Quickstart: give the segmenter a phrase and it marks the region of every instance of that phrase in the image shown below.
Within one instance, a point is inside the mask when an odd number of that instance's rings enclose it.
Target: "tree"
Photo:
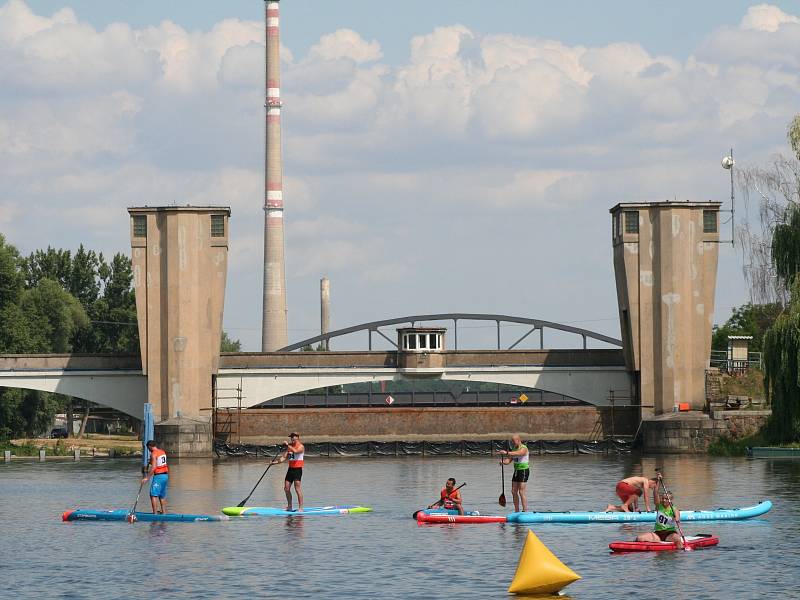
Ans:
[[[64,353],[72,350],[71,338],[76,331],[89,326],[89,320],[85,311],[75,297],[65,290],[55,281],[43,278],[35,288],[25,291],[21,300],[21,306],[28,322],[34,352]]]
[[[784,170],[778,175],[793,174],[795,178],[775,179],[780,185],[771,189],[779,189],[785,203],[779,217],[767,230],[769,234],[771,262],[777,284],[790,291],[788,308],[765,333],[763,347],[764,353],[765,389],[773,410],[766,430],[773,440],[779,442],[789,442],[800,441],[800,327],[800,225],[800,163],[793,159],[783,159]],[[787,135],[792,149],[800,161],[800,115],[790,123]],[[769,198],[763,194],[762,206],[767,205]],[[762,211],[762,229],[764,221],[763,215],[772,213]],[[775,204],[771,208],[777,209],[779,205]]]
[[[728,336],[735,335],[753,335],[753,340],[749,347],[752,352],[761,352],[764,333],[768,328],[772,326],[779,315],[783,310],[783,306],[779,304],[761,305],[755,305],[748,303],[739,307],[734,307],[732,316],[721,326],[714,326],[712,334],[712,350],[727,350]]]
[[[228,332],[222,331],[220,352],[241,352],[241,343],[239,339],[235,340],[229,337]]]

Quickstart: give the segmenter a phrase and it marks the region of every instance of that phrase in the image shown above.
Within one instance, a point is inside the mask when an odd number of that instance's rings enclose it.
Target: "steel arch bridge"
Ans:
[[[278,350],[278,352],[289,352],[324,341],[328,347],[331,339],[362,331],[368,331],[368,349],[372,351],[372,334],[376,333],[385,339],[396,348],[396,342],[381,332],[380,327],[409,323],[413,327],[418,323],[434,321],[453,321],[454,350],[458,350],[458,321],[488,321],[496,323],[497,337],[497,350],[502,350],[500,334],[501,323],[509,323],[529,325],[530,329],[506,349],[513,349],[534,332],[539,331],[539,347],[544,350],[544,330],[549,329],[581,336],[583,349],[587,349],[587,339],[592,339],[621,348],[623,344],[621,340],[585,329],[539,319],[497,314],[467,313],[439,313],[435,314],[412,315],[364,323],[332,331],[291,344]]]

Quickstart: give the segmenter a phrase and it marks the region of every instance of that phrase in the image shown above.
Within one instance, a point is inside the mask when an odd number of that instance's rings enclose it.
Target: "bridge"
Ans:
[[[358,383],[430,378],[503,384],[562,394],[596,406],[607,406],[612,395],[630,398],[631,376],[626,372],[622,350],[617,348],[587,348],[587,339],[610,345],[622,345],[618,340],[586,330],[541,320],[499,315],[448,313],[431,315],[415,315],[366,323],[303,340],[280,352],[268,353],[223,353],[220,357],[220,367],[216,379],[216,388],[240,388],[240,398],[218,399],[217,408],[250,407],[287,395],[312,389]],[[138,355],[0,355],[0,386],[55,392],[89,400],[140,418],[147,398],[147,383]],[[417,324],[448,319],[494,321],[497,325],[497,340],[500,347],[500,323],[507,321],[529,326],[529,330],[506,348],[491,350],[453,350],[441,352],[441,364],[435,368],[405,368],[398,364],[398,351],[292,352],[288,350],[360,331],[368,332],[370,348],[373,334],[378,334],[396,346],[379,328],[406,323]],[[527,337],[537,331],[542,347],[546,328],[580,337],[581,348],[524,350],[516,348]],[[206,407],[211,408],[212,399],[208,398]],[[457,341],[457,324],[453,335]]]

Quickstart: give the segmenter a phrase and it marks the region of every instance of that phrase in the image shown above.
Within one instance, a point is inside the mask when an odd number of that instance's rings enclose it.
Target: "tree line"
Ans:
[[[788,125],[787,136],[792,156],[775,156],[766,167],[756,167],[742,170],[739,180],[746,197],[757,196],[758,218],[753,224],[745,222],[737,234],[743,253],[744,276],[750,287],[751,303],[738,310],[724,327],[732,333],[748,333],[754,335],[755,348],[760,346],[763,356],[765,392],[773,410],[765,432],[768,441],[775,443],[800,442],[800,114]],[[719,338],[724,334],[717,331]]]
[[[127,256],[118,253],[109,261],[103,255],[80,246],[76,252],[49,247],[24,256],[0,234],[0,353],[134,353],[139,351],[139,346],[131,261]],[[31,390],[0,388],[0,439],[40,433],[50,427],[55,413],[65,410],[69,399],[61,395]]]

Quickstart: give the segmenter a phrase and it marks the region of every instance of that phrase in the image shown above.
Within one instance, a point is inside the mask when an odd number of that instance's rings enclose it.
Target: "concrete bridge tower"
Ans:
[[[172,454],[177,456],[210,455],[212,442],[211,424],[212,380],[218,369],[227,264],[229,207],[172,207],[130,207],[133,275],[143,371],[147,378],[147,401],[152,403],[156,420],[156,439]]]
[[[654,202],[618,204],[611,209],[613,250],[623,347],[628,370],[636,375],[643,419],[672,411],[681,403],[688,403],[693,410],[701,410],[705,404],[705,371],[709,363],[719,245],[719,202]]]

